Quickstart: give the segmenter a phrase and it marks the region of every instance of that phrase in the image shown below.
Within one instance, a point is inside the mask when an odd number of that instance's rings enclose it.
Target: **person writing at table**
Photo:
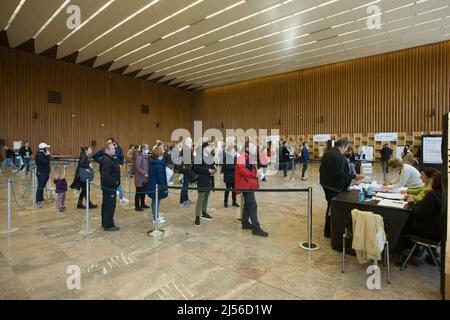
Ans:
[[[421,173],[420,178],[424,184],[425,185],[421,188],[416,188],[408,189],[406,192],[405,196],[405,200],[409,202],[419,202],[423,200],[427,193],[431,191],[432,189],[433,175],[438,172],[440,172],[436,169],[431,167],[426,167]]]
[[[331,236],[330,213],[330,208],[331,200],[343,192],[347,191],[350,186],[353,179],[360,180],[364,179],[364,175],[352,174],[349,167],[348,162],[345,156],[349,148],[349,142],[345,139],[341,139],[335,143],[335,146],[326,151],[321,161],[320,172],[320,183],[324,191],[326,199],[328,203],[325,221],[324,236],[328,238]]]
[[[409,189],[417,188],[421,188],[425,185],[420,178],[420,172],[416,168],[411,165],[402,163],[402,161],[398,159],[391,159],[388,164],[389,168],[391,168],[393,172],[398,172],[399,176],[397,180],[391,184],[385,184],[384,187],[388,190],[393,190],[405,187]]]

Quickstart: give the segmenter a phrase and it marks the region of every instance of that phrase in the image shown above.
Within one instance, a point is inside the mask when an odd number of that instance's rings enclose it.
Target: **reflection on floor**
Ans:
[[[213,193],[213,206],[218,210],[210,213],[214,218],[212,222],[203,221],[200,228],[194,227],[194,208],[178,208],[178,194],[171,194],[169,198],[163,201],[161,209],[167,221],[164,227],[166,234],[162,239],[149,238],[146,234],[151,228],[150,211],[143,213],[136,212],[133,204],[117,207],[116,222],[121,228],[120,232],[106,233],[100,229],[100,209],[92,210],[92,225],[97,229],[93,235],[85,236],[78,234],[85,224],[85,211],[75,209],[77,193],[68,191],[67,212],[60,215],[56,213],[53,202],[40,209],[31,209],[31,194],[26,203],[22,196],[27,178],[15,176],[14,191],[18,201],[24,208],[13,207],[13,226],[21,229],[11,235],[0,235],[0,299],[439,299],[439,274],[431,265],[411,266],[401,273],[395,265],[392,269],[392,285],[386,285],[384,271],[380,290],[368,290],[367,285],[366,265],[359,265],[355,257],[348,257],[346,274],[340,272],[341,253],[332,250],[328,239],[323,239],[323,218],[326,206],[322,190],[318,184],[318,164],[313,164],[309,173],[309,181],[284,181],[280,176],[272,177],[263,187],[287,188],[312,186],[314,190],[313,240],[322,246],[320,251],[309,253],[299,248],[298,243],[306,239],[306,195],[293,193],[270,193],[258,194],[259,214],[263,228],[270,233],[269,239],[254,237],[234,222],[237,212],[235,208],[224,209],[222,193]],[[0,230],[6,228],[7,196],[5,180],[10,176],[4,172],[0,177]],[[68,266],[78,266],[81,271],[81,290],[67,290]],[[100,190],[93,189],[94,203],[101,204]],[[191,200],[196,201],[196,192],[190,194]]]

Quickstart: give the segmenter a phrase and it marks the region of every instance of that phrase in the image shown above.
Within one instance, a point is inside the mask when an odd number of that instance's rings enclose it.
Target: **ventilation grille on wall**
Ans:
[[[141,105],[141,113],[144,114],[148,115],[149,113],[149,105]]]
[[[62,104],[62,94],[61,92],[49,91],[48,92],[48,103],[55,104]]]

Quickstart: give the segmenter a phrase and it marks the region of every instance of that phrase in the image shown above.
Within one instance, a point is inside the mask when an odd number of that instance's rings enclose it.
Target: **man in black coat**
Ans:
[[[50,153],[48,149],[50,146],[45,143],[41,143],[39,146],[39,150],[36,155],[35,159],[36,167],[36,175],[38,180],[38,184],[36,192],[36,206],[41,207],[47,201],[44,201],[43,194],[45,187],[49,179],[50,171],[50,161],[51,163]]]
[[[235,189],[235,171],[237,160],[236,152],[234,147],[230,145],[227,150],[223,152],[223,163],[222,167],[224,180],[227,189]],[[233,207],[241,207],[237,203],[237,197],[236,192],[232,192],[232,197]],[[225,191],[224,203],[224,207],[228,209],[228,203],[229,195],[230,191]]]
[[[108,143],[104,149],[105,153],[101,158],[100,162],[101,184],[103,197],[101,210],[102,212],[102,226],[105,231],[118,231],[119,227],[115,226],[114,219],[113,219],[116,207],[117,188],[120,184],[120,166],[118,161],[114,158],[116,150],[114,143]]]
[[[361,180],[365,177],[361,175],[355,175],[350,172],[349,164],[344,155],[348,151],[349,143],[347,140],[343,139],[336,142],[334,147],[326,151],[321,161],[320,172],[320,183],[324,190],[326,199],[328,203],[326,214],[325,223],[324,236],[328,238],[331,236],[330,227],[330,201],[340,193],[347,191],[353,179]]]
[[[386,178],[386,173],[390,172],[389,171],[388,165],[387,165],[392,156],[393,151],[392,150],[389,146],[388,144],[385,144],[381,150],[380,152],[381,154],[381,160],[383,172],[383,177]]]

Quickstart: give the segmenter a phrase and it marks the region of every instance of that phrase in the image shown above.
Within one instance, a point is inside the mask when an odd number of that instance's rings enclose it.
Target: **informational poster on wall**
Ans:
[[[13,150],[18,150],[20,149],[22,145],[22,141],[14,141],[13,144]]]
[[[387,142],[391,142],[399,140],[398,139],[398,133],[376,133],[374,139],[375,137],[375,141]]]
[[[366,156],[362,158],[368,161],[372,161],[374,158],[374,148],[371,146],[361,146],[359,150],[359,154],[362,155]]]
[[[328,142],[326,141],[331,140],[331,134],[320,134],[318,135],[314,135],[313,137],[313,141],[316,142]]]
[[[423,136],[422,139],[422,150],[423,158],[422,160],[424,164],[434,164],[439,165],[443,163],[442,158],[441,150],[442,142],[442,136]]]

